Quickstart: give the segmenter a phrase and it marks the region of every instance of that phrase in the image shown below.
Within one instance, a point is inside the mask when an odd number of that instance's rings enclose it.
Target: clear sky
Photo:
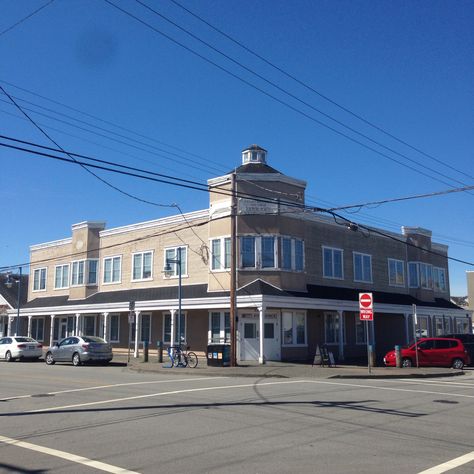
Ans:
[[[0,0],[0,84],[65,150],[203,182],[239,166],[242,148],[255,142],[268,150],[268,163],[285,174],[308,181],[307,202],[325,208],[440,191],[474,184],[474,3],[470,1],[440,1],[178,0],[182,5],[323,95],[425,153],[419,153],[371,127],[256,58],[169,0],[140,0],[159,13],[248,68],[248,71],[201,43],[134,0],[109,0],[145,23],[141,23],[102,0]],[[109,228],[175,214],[175,209],[142,203],[117,193],[79,167],[0,147],[0,195],[2,226],[0,241],[0,267],[29,261],[29,245],[69,237],[72,224],[86,220],[105,220]],[[352,220],[399,233],[402,225],[423,227],[433,231],[433,240],[449,246],[449,256],[474,263],[474,191],[362,208],[349,216]],[[147,201],[163,204],[178,203],[185,212],[208,207],[208,196],[204,193],[97,172],[116,186]],[[0,92],[0,134],[54,147]],[[466,270],[474,270],[472,265],[450,262],[451,295],[466,295]],[[242,79],[232,76],[163,36],[167,35]],[[370,150],[321,125],[318,120],[377,151]],[[317,109],[371,139],[374,143],[320,114]],[[280,90],[252,74],[250,70],[279,86]],[[271,98],[245,83],[243,79],[275,98]]]

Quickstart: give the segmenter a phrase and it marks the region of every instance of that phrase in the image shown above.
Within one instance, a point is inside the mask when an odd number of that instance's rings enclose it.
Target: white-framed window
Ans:
[[[86,261],[87,265],[87,285],[97,285],[98,281],[98,259],[89,259]]]
[[[187,276],[187,247],[183,246],[177,247],[170,247],[165,249],[164,258],[164,268],[167,264],[167,260],[178,260],[178,249],[180,249],[181,273],[181,277]],[[179,276],[178,263],[170,263],[171,271],[171,276],[165,275],[164,274],[164,278],[175,278]]]
[[[140,341],[143,342],[148,341],[146,342],[151,342],[151,314],[147,313],[142,313],[141,316]]]
[[[367,330],[366,328],[367,322],[363,321],[360,320],[360,315],[356,313],[355,316],[355,336],[356,344],[360,345],[368,343],[367,342]]]
[[[211,240],[211,270],[216,271],[229,269],[231,265],[231,237],[225,237],[223,238],[217,238]]]
[[[69,268],[70,268],[69,264],[62,264],[64,265],[59,265],[55,267],[55,289],[61,289],[68,288],[69,286]]]
[[[85,260],[80,260],[82,261],[73,261],[71,264],[71,286],[77,286],[84,285],[85,279]]]
[[[306,313],[301,311],[282,311],[282,346],[302,346],[307,344],[306,317]]]
[[[355,252],[353,252],[354,279],[354,281],[361,282],[365,282],[372,283],[372,259],[371,255]]]
[[[120,342],[120,315],[118,314],[112,314],[111,316],[110,314],[109,328],[108,333],[109,331],[109,342]]]
[[[281,237],[281,268],[285,270],[300,271],[304,271],[304,241],[302,240],[289,237]]]
[[[224,311],[209,311],[209,326],[208,341],[211,343],[229,343],[231,335],[230,332],[230,312]]]
[[[103,284],[120,283],[121,281],[121,268],[122,256],[115,256],[113,257],[108,257],[104,258],[103,263]]]
[[[343,249],[333,248],[324,246],[322,247],[323,259],[323,275],[325,278],[340,279],[344,279],[343,266]]]
[[[171,313],[163,313],[163,342],[166,344],[170,344],[171,340]],[[186,323],[187,317],[186,313],[182,312],[180,320],[180,325],[181,343],[186,343]],[[177,311],[175,315],[174,339],[175,345],[178,341],[178,316]]]
[[[416,262],[408,262],[408,277],[409,287],[411,288],[415,288],[419,287],[419,278],[418,263]]]
[[[420,284],[421,288],[426,289],[433,289],[433,269],[432,265],[420,262],[419,265],[420,280]]]
[[[458,334],[464,334],[468,333],[469,334],[471,333],[470,326],[470,321],[468,317],[463,318],[455,317],[454,320],[455,333]]]
[[[444,268],[434,267],[433,268],[433,278],[434,290],[440,292],[446,292],[447,290],[446,270]]]
[[[257,264],[256,253],[256,236],[242,236],[240,239],[240,245],[241,267],[244,268],[256,268]]]
[[[33,275],[33,291],[45,291],[46,289],[46,284],[47,268],[39,268],[34,270]]]
[[[341,318],[339,313],[335,312],[324,312],[325,328],[325,344],[339,344],[340,340],[340,326],[342,323],[343,339],[342,343],[345,343],[345,329],[344,325],[343,318]]]
[[[36,317],[31,319],[31,337],[35,339],[41,343],[44,339],[44,318],[38,318]]]
[[[83,334],[87,336],[95,336],[96,334],[96,316],[91,316],[87,315],[83,317]]]
[[[417,318],[417,326],[416,324],[417,336],[418,338],[423,337],[430,337],[431,335],[430,324],[430,320],[429,316],[418,315]]]
[[[405,287],[405,264],[403,260],[388,258],[388,264],[389,286]]]
[[[147,252],[133,253],[132,256],[132,281],[152,280],[153,251],[145,251]]]

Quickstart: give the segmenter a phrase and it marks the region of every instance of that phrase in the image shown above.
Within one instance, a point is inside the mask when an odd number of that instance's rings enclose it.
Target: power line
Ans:
[[[55,0],[49,0],[48,2],[35,10],[12,25],[6,29],[0,32],[0,36],[2,36],[24,22],[43,9],[51,4]]]
[[[273,63],[244,44],[223,31],[175,0],[169,0],[173,3],[217,32],[242,48],[276,70],[335,106],[391,138],[406,146],[430,159],[450,169],[471,179],[474,179],[474,177],[454,167],[399,138],[386,130],[337,102],[301,80],[287,71]]]
[[[330,130],[386,158],[425,176],[449,186],[454,187],[451,184],[429,175],[373,148],[311,116],[244,79],[180,42],[124,9],[116,5],[109,0],[103,0],[107,3],[132,18],[190,52],[262,93],[291,109]],[[246,70],[289,96],[333,121],[375,144],[417,165],[429,170],[433,173],[437,174],[460,184],[465,185],[467,184],[448,176],[388,147],[332,117],[318,109],[260,75],[203,40],[139,0],[134,0],[155,14],[169,22],[192,37],[223,56]]]
[[[416,195],[382,200],[363,203],[360,204],[337,207],[327,209],[329,212],[334,211],[346,210],[349,209],[366,207],[372,205],[379,205],[394,202],[404,201],[423,198],[432,197],[462,192],[470,190],[474,190],[474,185],[472,186],[467,186],[460,188],[429,193],[422,194]]]
[[[0,84],[0,89],[22,113],[40,132],[58,148],[64,153],[68,155],[73,161],[78,163],[85,170],[90,174],[107,186],[128,197],[137,201],[159,207],[175,207],[175,204],[165,204],[157,203],[140,198],[121,189],[105,180],[76,160],[73,156],[68,154],[60,145],[37,124],[17,103],[6,91]]]

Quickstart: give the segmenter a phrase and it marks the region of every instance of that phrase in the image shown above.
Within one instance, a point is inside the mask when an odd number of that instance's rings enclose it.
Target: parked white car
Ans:
[[[32,338],[23,336],[8,336],[6,337],[0,338],[0,359],[4,359],[9,362],[19,359],[39,359],[43,354],[42,344]]]

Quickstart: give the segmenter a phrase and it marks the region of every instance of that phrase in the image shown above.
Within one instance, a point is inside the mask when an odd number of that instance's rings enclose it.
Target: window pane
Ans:
[[[264,338],[267,339],[274,339],[274,323],[264,323]]]
[[[212,240],[212,269],[215,270],[220,268],[221,266],[221,240],[219,239],[216,239]]]
[[[225,259],[224,266],[226,269],[231,267],[231,240],[230,238],[226,238],[224,239],[225,253]]]
[[[251,267],[255,267],[255,237],[242,237],[241,242],[242,250],[241,248],[242,260],[242,267],[245,268]]]
[[[150,341],[150,331],[151,319],[151,315],[142,314],[141,319],[141,341]]]
[[[225,312],[224,315],[225,334],[225,342],[229,342],[231,338],[230,327],[230,314],[229,312]]]
[[[419,286],[418,281],[418,264],[413,262],[409,262],[408,266],[409,276],[409,286],[412,287],[417,287]]]
[[[221,342],[220,341],[220,319],[221,315],[220,312],[214,312],[212,313],[211,314],[211,338],[212,342],[217,343]]]
[[[112,315],[110,319],[110,341],[118,341],[119,339],[119,315]]]
[[[120,265],[121,267],[121,261],[120,257],[115,257],[113,260],[113,266],[112,281],[115,282],[119,282],[121,277],[120,274],[121,270]]]
[[[187,248],[185,247],[181,247],[180,250],[181,267],[181,271],[182,275],[186,275],[187,273]]]
[[[303,271],[303,266],[304,268],[303,261],[303,241],[299,240],[295,240],[295,269],[298,271]]]
[[[105,283],[111,282],[111,278],[112,272],[111,274],[112,264],[112,260],[110,259],[105,259],[104,262],[104,283]]]
[[[300,313],[296,313],[295,316],[296,341],[296,344],[304,344],[305,342],[305,315]]]
[[[62,267],[56,267],[55,272],[55,288],[61,288],[62,286]]]
[[[262,237],[261,241],[262,245],[262,268],[275,268],[275,252],[274,247],[275,237]]]
[[[372,281],[371,262],[371,257],[367,255],[363,255],[363,277],[364,281],[368,281],[368,282]]]
[[[245,323],[244,326],[244,338],[249,339],[255,339],[256,337],[256,323]]]
[[[354,254],[354,279],[360,281],[363,279],[362,268],[362,258],[360,254]]]
[[[335,250],[333,251],[334,265],[334,272],[333,276],[336,278],[342,278],[343,276],[342,263],[342,251],[340,250]]]
[[[41,274],[40,285],[40,289],[45,289],[46,287],[46,269],[41,269],[40,276]]]
[[[327,277],[333,277],[333,270],[332,272],[333,266],[332,257],[332,253],[331,249],[324,249],[323,253],[323,257],[324,263],[323,261],[324,272],[324,276]]]
[[[164,314],[164,342],[166,343],[170,343],[171,339],[171,316],[170,314],[166,314],[165,316]]]
[[[291,246],[291,239],[287,238],[283,238],[282,241],[282,268],[288,270],[290,270],[292,265]]]
[[[84,261],[80,261],[78,267],[78,277],[77,284],[81,285],[84,284]]]
[[[293,322],[292,313],[290,312],[283,312],[282,315],[282,320],[283,344],[293,344]]]
[[[97,269],[98,261],[96,260],[89,260],[88,263],[88,284],[97,284]]]
[[[141,279],[142,277],[142,254],[135,254],[133,257],[133,278],[134,280]]]

